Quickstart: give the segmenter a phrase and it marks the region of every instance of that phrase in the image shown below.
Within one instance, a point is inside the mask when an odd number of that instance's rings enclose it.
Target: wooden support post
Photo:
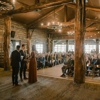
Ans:
[[[76,13],[75,28],[75,58],[74,73],[74,81],[75,83],[79,83],[80,84],[85,82],[85,65],[86,61],[85,63],[84,48],[84,42],[85,28],[85,14],[86,16],[85,11],[85,0],[76,0],[76,6],[77,4]]]
[[[64,22],[67,22],[67,6],[65,4],[64,9]]]
[[[69,43],[68,45],[68,40],[66,40],[66,52],[68,52],[68,47]]]
[[[47,42],[47,52],[51,52],[50,47],[50,39],[51,41],[50,33],[48,33]]]
[[[4,19],[5,28],[4,39],[4,69],[5,71],[10,70],[10,58],[9,60],[10,56],[10,41],[12,40],[10,40],[11,26],[11,18],[8,16],[7,15]]]
[[[99,51],[99,39],[96,39],[96,52],[98,55]]]
[[[32,48],[31,44],[31,40],[33,32],[32,30],[28,30],[27,33],[27,50],[28,54],[31,54]]]
[[[38,4],[40,0],[35,0],[35,4]]]

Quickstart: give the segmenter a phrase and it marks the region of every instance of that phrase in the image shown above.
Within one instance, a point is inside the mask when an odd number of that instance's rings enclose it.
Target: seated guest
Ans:
[[[42,56],[42,55],[41,53],[38,59],[38,64],[39,68],[43,68],[43,60],[44,60]]]
[[[44,69],[45,66],[45,55],[43,53],[41,56],[41,62],[43,66]]]
[[[88,75],[90,69],[91,70],[92,70],[92,66],[91,65],[90,60],[86,55],[86,75]]]
[[[69,73],[72,77],[74,73],[74,55],[71,55],[71,66],[69,68]]]
[[[45,67],[49,66],[48,65],[48,61],[49,55],[47,52],[45,55]]]
[[[67,54],[66,61],[63,66],[62,69],[62,71],[63,75],[62,73],[61,77],[65,77],[66,75],[66,70],[68,70],[68,75],[69,73],[69,68],[70,68],[72,64],[71,57],[68,55]]]
[[[95,71],[99,71],[99,77],[100,75],[100,55],[98,55],[98,59],[97,59]]]
[[[52,66],[54,66],[55,58],[54,60],[54,55],[55,54],[51,53],[51,62]]]

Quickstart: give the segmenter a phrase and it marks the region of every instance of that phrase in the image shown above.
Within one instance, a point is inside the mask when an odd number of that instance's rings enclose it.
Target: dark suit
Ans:
[[[20,75],[21,80],[22,78],[22,72],[24,76],[24,80],[26,77],[26,73],[27,65],[26,67],[27,62],[25,61],[24,61],[26,58],[26,52],[22,50],[20,50],[20,53],[22,57],[23,55],[23,59],[22,58],[21,62]]]
[[[21,63],[21,57],[20,53],[16,50],[12,52],[11,56],[11,60],[12,72],[12,80],[13,84],[17,85],[18,83],[18,74]]]

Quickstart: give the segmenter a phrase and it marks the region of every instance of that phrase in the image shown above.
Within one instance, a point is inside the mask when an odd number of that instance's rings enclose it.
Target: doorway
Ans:
[[[10,47],[10,54],[11,56],[11,52],[15,50],[16,50],[16,46],[19,45],[21,46],[21,40],[11,40]]]

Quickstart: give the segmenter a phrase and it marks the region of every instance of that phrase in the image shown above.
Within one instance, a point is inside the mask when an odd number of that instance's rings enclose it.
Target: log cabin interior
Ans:
[[[99,55],[100,51],[100,0],[0,0],[0,76],[1,81],[0,84],[0,94],[2,91],[2,96],[0,96],[3,100],[16,100],[16,98],[19,100],[75,100],[100,100],[100,96],[98,95],[100,92],[100,67],[98,71],[90,70],[89,71],[90,75],[86,76],[86,55],[91,55],[95,54],[96,56]],[[31,54],[32,50],[32,47],[34,44],[38,53],[43,55],[47,53],[66,53],[64,54],[73,53],[74,55],[74,67],[73,76],[71,77],[67,75],[66,77],[59,77],[62,73],[61,67],[65,64],[61,63],[51,67],[52,66],[45,68],[44,67],[38,70],[36,70],[37,72],[38,83],[33,84],[30,88],[35,86],[35,90],[30,91],[29,86],[31,85],[27,83],[27,79],[23,84],[19,81],[22,85],[20,89],[18,90],[19,87],[17,87],[13,90],[11,86],[11,78],[12,68],[10,64],[10,60],[11,54],[16,48],[17,45],[23,45],[21,44],[26,44],[26,48],[27,54]],[[67,88],[63,91],[61,88],[60,90],[65,93],[60,94],[60,91],[52,94],[51,91],[46,94],[46,91],[43,86],[47,86],[49,85],[56,86],[54,90],[56,91],[57,90],[57,86],[50,81],[53,81],[58,82],[58,87]],[[29,95],[28,92],[24,92],[27,94],[23,94],[24,89],[28,91],[29,91],[29,93],[34,92],[39,90],[39,93],[34,94],[30,96]],[[96,87],[97,93],[97,95],[95,92],[94,97],[89,95],[90,91],[87,89],[91,89],[91,94]],[[14,91],[16,93],[14,94],[10,94],[13,92],[9,92],[4,98],[4,94],[7,93],[9,87],[10,91]],[[72,95],[71,93],[64,95],[66,94],[63,94],[68,92],[68,90],[74,92],[73,93],[73,97],[72,97],[68,95]],[[81,92],[81,95],[79,91],[76,91],[79,96],[74,96],[76,95],[75,90],[77,90],[78,88]],[[63,87],[62,84],[66,85],[63,83],[67,83],[68,87]],[[19,91],[21,93],[23,97],[17,95]],[[83,89],[84,94],[82,97],[82,93],[81,89]],[[42,86],[38,88],[37,89],[37,85]],[[45,97],[44,95],[42,92],[45,92]],[[47,79],[48,83],[45,83]],[[70,90],[69,90],[69,86],[71,87]],[[88,95],[89,97],[91,99],[88,99]],[[97,75],[93,74],[97,73]],[[27,95],[27,97],[23,96]],[[99,63],[98,66],[100,66]],[[9,81],[7,79],[8,77]],[[78,86],[75,85],[78,84]],[[84,90],[85,87],[86,90]],[[48,88],[47,91],[49,91]],[[28,75],[28,70],[27,73]],[[81,83],[81,88],[80,86]],[[93,85],[96,84],[95,86]],[[6,92],[4,91],[7,90]]]

